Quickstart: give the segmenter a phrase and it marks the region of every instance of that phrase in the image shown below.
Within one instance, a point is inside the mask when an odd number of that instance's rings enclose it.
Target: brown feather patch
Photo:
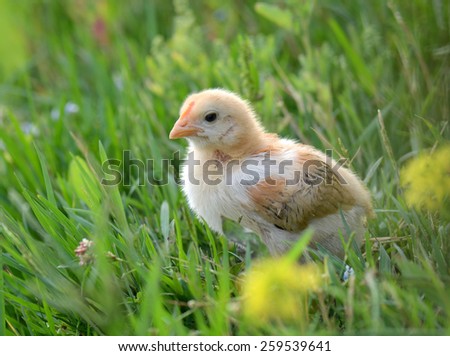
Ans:
[[[341,209],[346,210],[350,209],[355,205],[355,200],[345,186],[340,184],[338,177],[330,166],[311,153],[309,160],[302,156],[303,165],[300,165],[303,178],[296,184],[288,186],[283,178],[272,179],[263,181],[249,188],[249,195],[254,205],[253,209],[270,222],[278,227],[292,232],[304,230],[312,220],[336,213]],[[310,162],[307,168],[305,162]]]

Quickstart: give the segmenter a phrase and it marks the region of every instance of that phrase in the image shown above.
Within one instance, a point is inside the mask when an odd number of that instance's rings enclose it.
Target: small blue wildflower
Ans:
[[[64,114],[67,115],[73,115],[79,112],[79,106],[76,104],[72,102],[67,102],[64,107]],[[51,111],[50,115],[52,119],[52,120],[56,121],[60,119],[60,112],[59,108],[53,108]]]
[[[353,268],[348,265],[346,265],[345,268],[345,270],[343,274],[343,281],[347,281],[348,280],[350,276],[354,275],[354,271]]]
[[[22,130],[24,134],[29,135],[35,136],[39,135],[39,128],[34,124],[30,122],[25,122],[21,124],[21,130]]]

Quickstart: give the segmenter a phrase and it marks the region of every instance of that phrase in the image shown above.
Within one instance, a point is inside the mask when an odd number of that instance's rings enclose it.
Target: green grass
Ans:
[[[347,261],[355,270],[355,278],[342,283],[343,264],[330,258],[318,263],[325,269],[327,283],[309,296],[307,334],[450,334],[450,224],[438,215],[407,207],[399,183],[399,170],[410,157],[449,141],[449,2],[441,0],[389,1],[275,1],[269,5],[250,1],[141,1],[29,1],[21,3],[0,0],[0,28],[5,39],[0,45],[0,309],[0,335],[210,335],[299,334],[297,325],[281,320],[263,326],[242,316],[241,278],[252,263],[250,248],[260,259],[268,254],[263,246],[231,225],[226,233],[247,246],[245,257],[231,242],[212,233],[192,215],[171,171],[168,185],[141,185],[135,170],[127,173],[132,184],[107,187],[98,183],[103,176],[101,165],[107,158],[121,159],[123,150],[131,150],[133,158],[155,160],[154,177],[163,176],[160,160],[183,148],[184,143],[168,141],[168,133],[187,93],[210,87],[222,87],[238,92],[253,102],[267,129],[350,158],[352,168],[364,179],[371,192],[378,217],[371,221],[363,250],[348,248]],[[74,251],[83,237],[93,241],[95,262],[81,267]],[[79,112],[65,113],[66,103],[76,103]]]

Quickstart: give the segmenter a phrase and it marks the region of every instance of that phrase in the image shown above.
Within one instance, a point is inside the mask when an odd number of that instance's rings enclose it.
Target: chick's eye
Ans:
[[[217,113],[210,113],[205,116],[205,120],[208,122],[214,122],[217,118]]]

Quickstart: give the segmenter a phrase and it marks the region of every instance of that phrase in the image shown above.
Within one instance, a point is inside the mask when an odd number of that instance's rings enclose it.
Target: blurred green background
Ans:
[[[450,334],[449,267],[449,239],[448,162],[440,158],[437,166],[442,175],[426,175],[429,170],[411,169],[405,175],[425,177],[418,186],[402,186],[436,202],[431,209],[405,201],[401,184],[402,167],[421,153],[427,162],[449,142],[449,108],[450,2],[442,0],[340,1],[323,0],[235,1],[204,1],[0,0],[0,266],[0,334],[54,335],[65,334],[294,334],[298,333],[355,334]],[[98,183],[103,175],[100,166],[108,157],[121,159],[123,150],[131,150],[133,158],[158,160],[170,157],[186,143],[168,141],[168,135],[186,94],[210,87],[221,87],[238,92],[253,103],[267,129],[349,158],[353,167],[371,190],[378,216],[371,223],[363,251],[350,248],[345,260],[356,270],[352,284],[340,281],[345,265],[331,258],[320,263],[326,277],[321,291],[310,294],[307,314],[301,324],[282,319],[261,327],[241,314],[241,277],[252,264],[249,251],[244,257],[222,237],[215,236],[192,216],[170,170],[169,185],[142,185],[138,173],[126,170],[132,185],[106,188]],[[74,251],[83,237],[94,241],[95,262],[80,267]],[[229,225],[229,236],[263,257],[268,254],[256,239]],[[166,172],[156,163],[154,175],[159,178]],[[432,187],[445,187],[438,192]]]

